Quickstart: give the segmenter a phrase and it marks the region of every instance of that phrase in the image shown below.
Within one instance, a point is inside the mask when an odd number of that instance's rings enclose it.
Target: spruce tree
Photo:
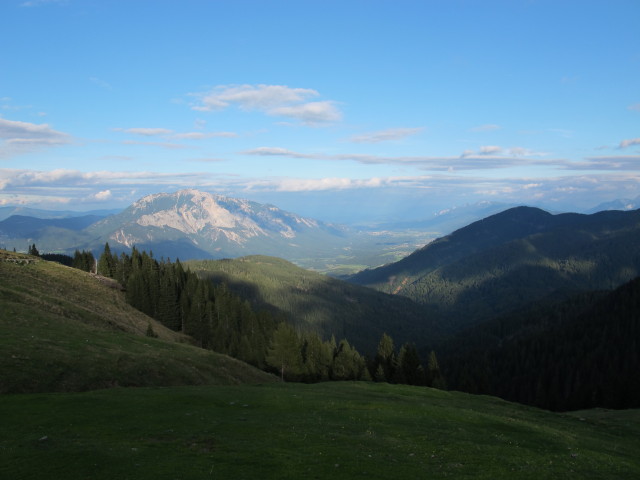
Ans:
[[[431,351],[429,357],[427,371],[429,386],[440,389],[446,389],[446,384],[440,370],[439,364],[436,355],[434,351]]]
[[[303,372],[303,366],[300,341],[293,327],[282,321],[275,331],[269,348],[267,352],[266,362],[270,366],[278,370],[281,376],[282,382],[286,379],[291,380],[297,380]]]
[[[108,242],[105,245],[104,250],[102,254],[99,259],[97,267],[97,274],[107,277],[114,278],[116,270],[117,259],[112,254]]]
[[[396,381],[399,383],[404,383],[412,385],[423,385],[425,382],[424,373],[416,346],[412,343],[407,343],[402,347],[398,357],[398,365],[396,377]]]
[[[374,365],[375,370],[372,372],[376,378],[381,378],[378,374],[378,366],[382,366],[384,374],[384,379],[378,381],[393,381],[395,374],[396,358],[393,339],[388,334],[384,333],[383,334],[377,348],[377,353],[375,358]]]

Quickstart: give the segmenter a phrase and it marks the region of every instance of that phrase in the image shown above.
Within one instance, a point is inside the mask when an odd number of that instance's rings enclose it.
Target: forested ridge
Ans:
[[[595,407],[616,408],[635,408],[640,407],[640,302],[640,278],[636,278],[613,291],[586,292],[573,295],[570,299],[542,304],[499,318],[461,333],[440,348],[442,366],[451,388],[473,393],[495,395],[510,400],[554,410],[575,410]]]
[[[541,300],[552,294],[582,290],[612,289],[640,275],[640,211],[608,211],[590,215],[572,214],[553,215],[537,208],[517,207],[473,223],[433,242],[400,261],[377,269],[367,270],[351,277],[350,281],[408,297],[418,302],[439,308],[446,317],[451,331],[456,331],[507,313],[532,301]]]

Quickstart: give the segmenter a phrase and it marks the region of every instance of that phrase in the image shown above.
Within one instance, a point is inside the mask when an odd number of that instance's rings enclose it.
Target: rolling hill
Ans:
[[[469,225],[434,241],[401,260],[375,269],[366,270],[348,278],[351,282],[372,287],[385,292],[402,295],[421,303],[437,307],[449,317],[453,329],[459,329],[505,313],[526,304],[562,292],[568,292],[614,288],[640,274],[640,211],[607,211],[590,215],[574,214],[553,215],[539,209],[518,206]]]
[[[0,393],[86,390],[116,386],[162,386],[171,385],[259,383],[274,381],[274,377],[229,357],[190,346],[190,338],[173,332],[128,305],[115,282],[74,269],[26,255],[0,251],[0,372]]]

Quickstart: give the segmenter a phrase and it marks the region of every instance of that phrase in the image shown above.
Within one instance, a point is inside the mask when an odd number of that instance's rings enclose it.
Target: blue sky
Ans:
[[[300,214],[338,221],[425,218],[440,209],[482,201],[529,204],[560,210],[579,210],[618,198],[634,198],[640,194],[640,1],[564,1],[486,1],[458,0],[388,1],[20,0],[1,0],[0,5],[0,205],[27,205],[40,208],[85,210],[124,207],[146,194],[194,188],[269,203]]]

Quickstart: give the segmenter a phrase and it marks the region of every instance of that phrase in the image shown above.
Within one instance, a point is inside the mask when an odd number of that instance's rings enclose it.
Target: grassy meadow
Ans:
[[[80,393],[9,395],[0,396],[0,413],[4,422],[0,435],[0,478],[23,479],[123,479],[384,478],[640,478],[640,412],[597,410],[567,414],[552,413],[495,399],[425,388],[383,384],[343,383],[145,388],[120,388]]]

